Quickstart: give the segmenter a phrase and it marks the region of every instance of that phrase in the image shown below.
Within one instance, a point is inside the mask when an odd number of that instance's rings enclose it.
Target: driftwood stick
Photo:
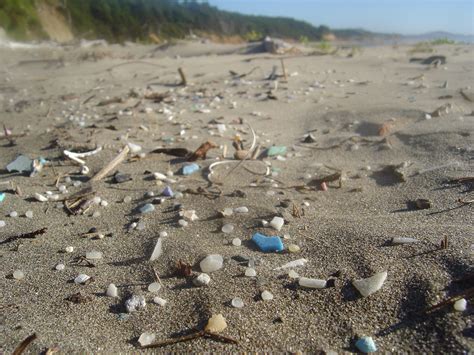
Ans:
[[[185,86],[187,86],[187,82],[186,77],[182,68],[180,68],[182,67],[178,68],[178,72],[179,72],[181,78],[181,82],[180,85]]]
[[[33,342],[37,337],[35,333],[26,338],[19,344],[15,350],[14,349],[13,355],[18,355],[22,354],[32,341]]]
[[[187,335],[169,339],[141,347],[143,349],[156,348],[174,344],[189,341],[198,338],[203,337],[205,333],[204,331],[200,331]]]
[[[288,77],[287,76],[286,67],[285,69],[284,59],[282,58],[280,59],[281,61],[282,68],[284,80],[287,81]]]
[[[99,181],[109,174],[112,170],[120,164],[126,157],[130,149],[128,146],[125,146],[119,154],[110,162],[104,167],[95,175],[91,178],[91,182]]]

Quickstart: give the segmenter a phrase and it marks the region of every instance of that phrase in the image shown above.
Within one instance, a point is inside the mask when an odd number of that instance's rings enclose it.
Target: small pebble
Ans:
[[[168,233],[166,231],[162,231],[159,233],[159,237],[162,238],[164,238],[168,236]]]
[[[19,270],[15,270],[13,273],[13,278],[17,280],[21,280],[24,279],[25,276],[23,271]]]
[[[33,215],[33,211],[29,210],[25,212],[25,217],[30,219],[33,218],[34,214]]]
[[[299,276],[297,272],[293,270],[290,270],[288,273],[288,277],[294,279],[300,278],[299,277]]]
[[[44,202],[48,201],[48,198],[38,193],[35,193],[34,196],[36,200],[40,202]]]
[[[145,332],[141,334],[138,340],[138,343],[143,347],[151,344],[155,341],[156,337],[155,333]]]
[[[164,307],[167,302],[166,300],[157,296],[158,297],[154,297],[153,300],[154,303],[159,304],[157,305]]]
[[[74,247],[70,246],[69,246],[64,249],[66,253],[72,253],[74,251]]]
[[[257,274],[255,269],[250,267],[248,268],[246,268],[245,272],[245,276],[248,277],[256,277]]]
[[[94,213],[92,215],[93,218],[97,218],[101,216],[101,213],[98,211],[94,211]]]
[[[1,228],[6,226],[6,222],[2,220],[0,220],[0,228]]]
[[[107,288],[106,292],[106,296],[111,297],[118,297],[118,290],[115,284],[111,283]]]
[[[284,219],[280,217],[276,216],[277,217],[274,217],[270,223],[270,226],[278,231],[280,231],[284,224]]]
[[[148,287],[148,291],[151,292],[155,293],[159,291],[161,288],[161,287],[160,283],[156,282],[151,283]]]
[[[369,353],[376,352],[377,348],[372,338],[370,337],[364,336],[357,340],[356,345],[355,343],[356,346],[361,352],[365,353]]]
[[[233,209],[231,208],[225,208],[221,213],[223,217],[229,217],[233,215]]]
[[[211,279],[209,275],[205,273],[202,273],[197,276],[197,277],[193,279],[193,284],[198,287],[200,287],[208,285],[210,283]]]
[[[146,301],[144,297],[136,295],[132,295],[130,298],[125,301],[125,307],[128,313],[131,313],[141,308],[145,308],[146,306]]]
[[[244,305],[244,303],[242,299],[238,297],[236,297],[232,299],[231,303],[234,308],[242,308]]]
[[[130,203],[132,201],[132,197],[130,196],[126,196],[125,198],[124,196],[123,202],[126,203]]]
[[[102,259],[103,255],[102,256],[102,252],[98,251],[91,251],[86,253],[86,259],[95,260]]]
[[[221,315],[223,314],[216,314],[218,315],[213,315],[208,321],[207,325],[205,327],[205,331],[212,333],[217,333],[221,332],[228,327],[225,318]]]
[[[234,229],[234,225],[230,224],[225,224],[221,229],[222,232],[228,234],[232,233]]]
[[[267,292],[266,290],[262,292],[261,295],[262,300],[267,301],[272,300],[274,297],[272,293],[268,291]]]
[[[202,272],[204,273],[208,273],[216,271],[222,268],[223,266],[223,257],[220,255],[216,254],[212,254],[207,256],[199,263]]]
[[[155,209],[154,205],[150,203],[147,203],[139,208],[140,213],[143,214],[150,213],[154,211]]]
[[[65,269],[65,265],[61,263],[60,263],[56,265],[55,268],[57,271],[61,271]]]
[[[11,211],[13,212],[10,212],[9,216],[13,218],[14,218],[18,217],[18,213],[15,211]]]
[[[243,206],[241,207],[235,208],[234,211],[236,213],[248,213],[249,211],[247,207]]]
[[[232,245],[237,246],[241,246],[242,242],[241,239],[237,238],[234,238],[232,241]]]
[[[464,312],[467,308],[467,300],[463,298],[456,301],[453,306],[456,311],[460,312]]]
[[[100,205],[101,200],[102,200],[99,196],[95,196],[93,199],[93,203],[98,205],[99,203]]]
[[[185,227],[188,226],[188,222],[186,220],[182,219],[181,218],[178,222],[178,223],[181,227]]]
[[[107,202],[109,201],[103,200],[102,200],[100,204],[102,207],[107,207],[109,203]]]
[[[290,244],[288,247],[288,251],[291,253],[296,253],[300,251],[300,247],[298,245],[294,244]]]

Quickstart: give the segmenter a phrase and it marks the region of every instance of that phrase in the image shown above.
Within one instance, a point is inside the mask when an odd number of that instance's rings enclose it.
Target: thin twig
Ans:
[[[31,232],[10,237],[5,240],[0,242],[0,245],[9,243],[18,239],[34,239],[38,236],[43,234],[46,233],[47,229],[46,227],[32,232]]]
[[[185,86],[187,86],[187,82],[186,77],[182,68],[180,68],[182,67],[178,68],[178,72],[179,72],[181,78],[181,82],[180,85]]]

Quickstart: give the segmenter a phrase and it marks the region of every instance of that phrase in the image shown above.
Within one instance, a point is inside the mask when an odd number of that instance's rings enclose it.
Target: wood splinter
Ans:
[[[182,342],[190,341],[201,337],[208,338],[217,341],[230,344],[238,344],[238,341],[236,339],[226,336],[221,335],[203,330],[194,332],[188,335],[178,337],[165,340],[141,347],[143,349],[157,348]]]
[[[187,82],[186,77],[182,68],[180,66],[178,69],[179,74],[181,78],[181,82],[180,85],[183,86],[187,86]]]

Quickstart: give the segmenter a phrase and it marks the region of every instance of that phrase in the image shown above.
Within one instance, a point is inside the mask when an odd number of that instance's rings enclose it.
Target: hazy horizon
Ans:
[[[375,32],[388,33],[396,33],[406,35],[417,35],[430,32],[443,31],[450,32],[454,34],[474,35],[474,0],[468,0],[341,0],[208,0],[208,3],[223,10],[234,11],[246,14],[291,17],[306,21],[316,26],[325,25],[335,29],[354,28],[360,28]]]

